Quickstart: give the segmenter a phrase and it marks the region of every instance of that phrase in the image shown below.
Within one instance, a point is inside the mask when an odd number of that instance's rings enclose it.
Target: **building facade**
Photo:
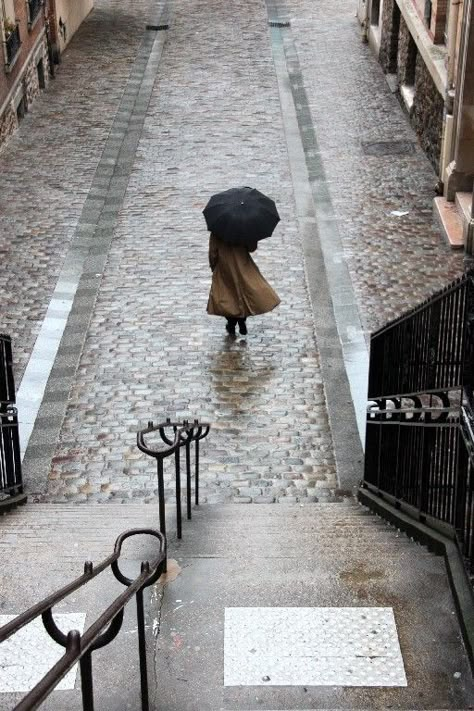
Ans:
[[[392,91],[397,92],[405,108],[422,147],[439,177],[437,189],[442,195],[435,198],[435,213],[451,245],[472,251],[472,193],[474,172],[474,0],[358,0],[358,16],[364,28],[364,35],[381,63]]]
[[[0,38],[3,62],[0,62],[0,149],[4,146],[9,136],[15,131],[23,117],[41,90],[46,88],[49,81],[54,72],[54,65],[58,63],[60,55],[84,18],[91,10],[93,0],[0,0]]]

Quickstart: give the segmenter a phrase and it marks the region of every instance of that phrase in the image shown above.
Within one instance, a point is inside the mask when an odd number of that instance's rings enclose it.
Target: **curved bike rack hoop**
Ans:
[[[157,466],[160,530],[166,538],[164,475],[164,460],[174,454],[177,527],[177,538],[182,539],[181,481],[181,463],[180,452],[181,448],[185,448],[186,487],[187,518],[192,519],[192,481],[191,448],[194,443],[195,506],[199,506],[199,472],[200,442],[208,436],[211,427],[210,423],[202,423],[195,419],[192,423],[188,420],[176,421],[168,419],[155,425],[152,421],[148,421],[148,427],[137,432],[137,446],[142,452],[156,460]],[[153,447],[145,441],[145,436],[157,431],[165,447]]]

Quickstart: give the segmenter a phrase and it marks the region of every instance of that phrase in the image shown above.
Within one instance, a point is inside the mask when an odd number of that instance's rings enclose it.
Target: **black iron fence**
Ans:
[[[16,26],[10,30],[6,36],[5,43],[7,60],[6,63],[8,68],[12,64],[20,49],[21,45],[20,33],[18,23]]]
[[[144,603],[144,590],[155,583],[164,571],[166,559],[166,542],[161,533],[153,529],[130,529],[117,538],[113,554],[95,566],[90,562],[85,562],[83,575],[23,613],[4,626],[0,628],[0,643],[6,640],[28,624],[41,616],[45,629],[53,640],[65,649],[64,654],[40,681],[15,707],[13,711],[32,711],[38,708],[52,692],[64,676],[79,662],[81,678],[82,707],[84,711],[94,711],[93,669],[92,656],[94,651],[107,645],[115,639],[121,630],[125,607],[130,600],[135,596],[137,613],[138,656],[140,671],[141,711],[149,711],[149,702]],[[69,596],[108,568],[112,570],[116,579],[127,587],[88,628],[81,636],[79,630],[71,630],[66,634],[57,627],[53,617],[53,608]],[[140,535],[154,536],[158,542],[155,560],[141,562],[141,572],[133,580],[123,574],[119,565],[123,544],[126,539]]]
[[[0,334],[0,513],[11,506],[25,501],[26,497],[23,492],[23,486],[17,411],[15,405],[15,388],[12,365],[12,349],[10,336]]]
[[[405,315],[376,332],[371,338],[365,468],[363,485],[388,498],[393,504],[456,539],[463,554],[470,575],[474,574],[474,430],[473,423],[474,293],[474,276],[470,273],[459,279]]]

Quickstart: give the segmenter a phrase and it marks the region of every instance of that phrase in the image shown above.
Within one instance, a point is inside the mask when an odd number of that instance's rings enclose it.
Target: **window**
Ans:
[[[381,0],[372,0],[371,13],[371,24],[374,25],[378,25],[380,20]]]
[[[45,79],[44,66],[43,59],[40,59],[37,65],[38,80],[39,86],[42,89],[46,88],[45,87]]]
[[[432,1],[430,0],[425,0],[424,9],[424,21],[428,29],[431,25],[432,9]]]

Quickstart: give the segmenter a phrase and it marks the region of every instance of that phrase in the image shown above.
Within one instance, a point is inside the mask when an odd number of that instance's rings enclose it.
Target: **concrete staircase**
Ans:
[[[466,235],[467,227],[471,218],[472,193],[462,192],[457,192],[455,202],[449,202],[443,197],[438,197],[434,199],[434,214],[448,243],[452,249],[463,249],[466,242]]]
[[[170,541],[170,552],[183,571],[165,590],[156,655],[161,708],[171,711],[207,711],[239,709],[421,709],[468,708],[474,689],[462,643],[443,561],[351,500],[341,503],[288,506],[234,506],[202,507],[184,527],[183,541]],[[274,660],[268,659],[268,672],[261,672],[261,685],[223,686],[226,608],[286,607],[290,627],[295,608],[393,608],[408,683],[408,687],[378,686],[343,686],[336,674],[341,665],[334,650],[335,684],[314,686],[300,682],[306,671],[294,666],[317,663],[310,650],[318,645],[319,630],[307,629],[308,657],[295,661],[293,649],[272,649],[272,629],[264,630],[264,643],[285,667],[298,670],[298,684],[272,685]],[[242,623],[242,640],[250,633]],[[252,658],[248,675],[252,677]]]
[[[351,500],[333,504],[205,505],[193,510],[193,520],[183,522],[183,540],[176,540],[172,506],[169,518],[169,557],[177,560],[177,578],[156,589],[148,600],[148,634],[150,677],[155,673],[153,709],[164,711],[211,711],[238,709],[371,709],[380,708],[419,709],[466,709],[474,691],[442,559],[441,560]],[[293,608],[393,608],[408,682],[408,687],[342,686],[280,685],[223,686],[225,609],[238,607],[289,608],[290,623]],[[0,520],[0,552],[2,567],[1,614],[16,614],[81,573],[84,559],[100,560],[111,552],[116,535],[127,528],[158,525],[157,507],[143,504],[82,506],[78,505],[27,504]],[[130,602],[121,634],[109,647],[94,654],[96,708],[105,711],[138,710],[138,666],[134,606]],[[59,607],[60,612],[86,612],[86,627],[123,588],[109,575],[102,575]],[[57,690],[42,708],[53,711],[80,710],[80,692]],[[137,568],[136,560],[153,555],[148,541],[128,552],[129,568]],[[23,694],[0,694],[0,709],[10,710]]]

